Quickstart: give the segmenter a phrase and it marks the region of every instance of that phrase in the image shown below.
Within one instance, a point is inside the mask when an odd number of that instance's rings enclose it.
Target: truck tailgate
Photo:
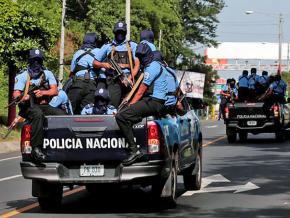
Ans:
[[[47,116],[44,128],[44,136],[43,151],[46,156],[45,162],[100,162],[121,161],[127,157],[127,153],[125,149],[128,146],[122,133],[121,133],[113,115],[75,116]],[[145,154],[147,151],[147,133],[146,118],[141,123],[134,125],[134,135],[137,140],[137,144],[141,149]]]
[[[266,115],[263,107],[264,103],[260,102],[256,103],[241,103],[229,104],[229,115],[230,119],[246,120],[253,119],[265,119],[266,117]]]

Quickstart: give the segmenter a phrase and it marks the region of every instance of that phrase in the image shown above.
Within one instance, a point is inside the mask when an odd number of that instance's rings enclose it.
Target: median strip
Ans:
[[[221,141],[221,140],[226,138],[226,136],[222,136],[220,137],[205,144],[203,144],[203,147],[205,147],[216,142]]]

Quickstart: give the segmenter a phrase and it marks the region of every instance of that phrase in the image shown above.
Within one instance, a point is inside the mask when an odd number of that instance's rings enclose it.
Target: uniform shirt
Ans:
[[[259,83],[264,86],[267,86],[269,80],[267,79],[269,79],[268,76],[264,75],[262,76],[260,76],[258,80]]]
[[[139,43],[145,43],[150,47],[152,51],[156,51],[157,50],[155,45],[152,43],[146,40],[143,40]]]
[[[97,48],[90,50],[91,54],[88,54],[84,55],[76,64],[76,59],[84,53],[87,51],[82,49],[79,50],[75,53],[71,62],[71,72],[73,72],[77,64],[78,65],[79,65],[89,69],[90,73],[90,79],[94,79],[96,76],[98,72],[98,70],[94,70],[93,67],[93,62],[95,59],[95,57],[100,49],[98,48]],[[86,70],[80,70],[82,71],[78,71],[76,74],[77,77],[84,77],[86,72]]]
[[[229,91],[232,93],[236,96],[238,95],[238,91],[236,87],[236,86],[233,88],[229,88],[229,86],[227,85],[225,85],[222,90],[224,93],[230,94]]]
[[[176,93],[176,91],[179,85],[178,82],[175,71],[172,69],[168,67],[162,69],[165,70],[166,73],[167,89],[169,93],[167,96],[166,103],[165,101],[165,106],[175,105],[177,100],[176,95],[171,94],[174,93]]]
[[[161,65],[161,64],[156,61],[154,61],[144,68],[144,74],[143,83],[147,86],[149,86],[154,85],[152,97],[162,100],[166,100],[167,86],[166,76],[166,72],[162,72],[160,75],[161,69],[164,71]]]
[[[274,94],[285,96],[287,88],[287,84],[282,80],[278,81],[275,81],[271,84],[269,88],[274,92]]]
[[[248,77],[249,81],[249,89],[255,89],[256,87],[256,82],[260,81],[259,80],[259,76],[257,75],[251,75]]]
[[[239,78],[239,87],[241,87],[248,88],[249,86],[249,81],[247,76],[241,75]]]
[[[93,115],[93,112],[94,104],[89,104],[85,106],[81,112],[81,115]],[[113,106],[112,105],[108,105],[107,108],[107,110],[105,114],[110,115],[114,114],[114,113],[116,114],[117,113],[117,109]]]
[[[16,76],[15,79],[14,91],[15,90],[24,91],[25,88],[28,75],[28,71],[26,70]],[[52,72],[48,70],[44,70],[45,79],[47,80],[49,85],[57,85],[57,82]],[[40,85],[40,78],[36,79],[31,79],[30,82],[31,85]]]
[[[126,42],[126,40],[119,44],[114,40],[112,41],[114,42],[106,44],[102,46],[100,50],[96,53],[96,60],[100,61],[98,62],[103,62],[111,52],[112,50],[112,45],[116,46],[115,47],[115,51],[127,51]],[[135,54],[137,46],[137,45],[135,42],[131,41],[129,41],[132,52],[132,59],[134,60],[136,59]],[[128,75],[130,74],[130,70],[128,69],[123,69],[123,72]]]

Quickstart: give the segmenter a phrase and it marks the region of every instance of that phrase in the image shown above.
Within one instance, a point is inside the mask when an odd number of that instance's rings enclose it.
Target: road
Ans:
[[[74,193],[69,192],[63,201],[63,208],[57,213],[51,214],[42,212],[36,203],[36,199],[31,197],[31,182],[23,179],[20,175],[19,160],[19,153],[0,154],[0,213],[7,217],[14,215],[18,217],[141,217],[237,217],[245,218],[252,217],[290,217],[290,141],[279,143],[275,142],[273,134],[250,135],[248,143],[242,144],[238,142],[234,144],[228,144],[225,137],[225,128],[222,121],[204,121],[203,125],[204,145],[203,167],[204,187],[200,193],[193,193],[185,192],[182,182],[182,178],[179,178],[178,190],[179,196],[177,209],[167,209],[153,203],[147,189],[141,189],[137,187],[121,189],[118,193],[108,190],[106,194],[92,196],[84,190],[78,190]]]

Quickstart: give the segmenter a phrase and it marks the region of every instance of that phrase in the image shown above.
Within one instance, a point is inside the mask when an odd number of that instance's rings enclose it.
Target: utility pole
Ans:
[[[126,0],[126,16],[127,32],[127,37],[126,35],[127,40],[130,40],[130,31],[131,27],[130,20],[130,10],[131,2],[130,0]]]
[[[60,87],[61,85],[63,80],[64,64],[64,44],[65,32],[65,28],[64,24],[65,20],[66,1],[67,0],[62,0],[63,2],[62,8],[62,12],[61,29],[61,33],[60,50],[60,54],[59,65],[60,63],[58,79],[60,83]]]
[[[158,50],[161,51],[161,47],[162,35],[162,29],[160,29],[159,35],[159,39]]]
[[[281,72],[279,72],[281,75],[282,69],[282,39],[283,41],[282,37],[283,33],[282,27],[283,17],[281,12],[279,15],[279,35],[278,33],[279,41],[279,49],[278,64],[279,66],[278,70],[279,68]]]
[[[287,72],[289,72],[289,57],[290,47],[290,43],[288,42],[287,56]]]

